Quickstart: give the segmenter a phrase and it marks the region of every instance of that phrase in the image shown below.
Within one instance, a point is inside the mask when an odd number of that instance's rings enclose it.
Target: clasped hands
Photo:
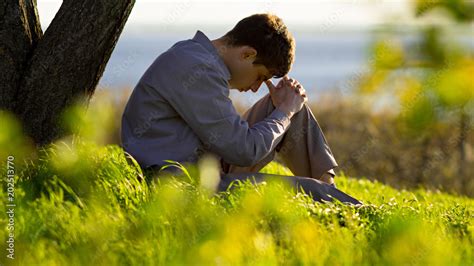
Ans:
[[[286,114],[290,119],[295,113],[299,112],[307,101],[306,91],[300,83],[296,80],[285,76],[279,82],[275,87],[271,80],[264,81],[269,89],[273,105],[278,109]]]

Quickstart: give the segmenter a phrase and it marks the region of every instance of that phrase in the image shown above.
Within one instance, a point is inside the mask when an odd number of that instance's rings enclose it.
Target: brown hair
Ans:
[[[293,37],[281,19],[275,15],[271,14],[256,14],[240,20],[233,29],[224,35],[227,43],[232,46],[241,46],[246,45],[254,48],[257,52],[257,57],[254,64],[261,64],[268,68],[272,73],[274,77],[283,77],[288,73],[294,60],[295,46],[295,42]]]

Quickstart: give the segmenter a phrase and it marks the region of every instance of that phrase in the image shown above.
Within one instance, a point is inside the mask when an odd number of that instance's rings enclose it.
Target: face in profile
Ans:
[[[271,79],[272,75],[269,69],[263,65],[254,63],[257,58],[257,54],[256,50],[251,47],[247,46],[240,47],[236,47],[232,58],[232,62],[230,62],[230,66],[231,78],[229,81],[230,86],[234,89],[236,89],[242,92],[252,90],[250,91],[256,92],[264,81]]]

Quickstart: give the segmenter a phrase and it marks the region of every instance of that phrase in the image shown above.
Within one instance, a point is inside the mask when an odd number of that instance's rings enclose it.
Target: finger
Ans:
[[[281,88],[283,86],[284,82],[283,78],[282,80],[281,78],[276,87],[277,88]]]
[[[287,80],[283,78],[282,78],[277,85],[276,88],[281,88],[288,87],[289,85]]]
[[[293,86],[293,80],[290,78],[288,78],[284,80],[284,85],[289,86],[289,87]]]
[[[299,90],[300,94],[306,94],[306,90],[304,88],[300,87],[299,86]]]
[[[295,90],[296,91],[301,94],[301,93],[305,92],[305,91],[302,85],[298,83],[295,85],[293,85],[293,86]]]
[[[301,85],[297,84],[299,85],[293,86],[293,87],[295,91],[296,92],[302,94],[300,93],[304,90]]]
[[[286,81],[286,85],[292,88],[292,89],[296,89],[297,84],[299,84],[298,81],[294,80],[296,79],[290,78]]]
[[[276,91],[276,88],[271,80],[269,79],[270,80],[266,80],[265,83],[270,91],[272,93],[275,89]]]

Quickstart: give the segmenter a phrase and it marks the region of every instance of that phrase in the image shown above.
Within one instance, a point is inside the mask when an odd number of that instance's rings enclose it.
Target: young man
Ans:
[[[229,32],[222,37],[211,41],[199,30],[192,39],[179,42],[158,57],[145,73],[135,88],[127,104],[122,119],[122,142],[124,149],[134,157],[144,169],[158,169],[165,164],[164,160],[183,162],[196,162],[203,153],[211,153],[221,158],[223,176],[220,187],[224,190],[232,180],[252,176],[273,159],[277,151],[292,172],[299,177],[287,177],[301,185],[309,180],[320,180],[333,185],[334,169],[337,164],[318,124],[310,110],[305,104],[307,99],[303,86],[297,81],[286,76],[294,60],[295,41],[280,18],[269,14],[256,14],[242,20]],[[264,81],[270,92],[255,104],[242,118],[235,110],[229,97],[229,89],[256,92]],[[271,81],[271,77],[283,78],[275,87]],[[310,186],[326,184],[319,181]]]

